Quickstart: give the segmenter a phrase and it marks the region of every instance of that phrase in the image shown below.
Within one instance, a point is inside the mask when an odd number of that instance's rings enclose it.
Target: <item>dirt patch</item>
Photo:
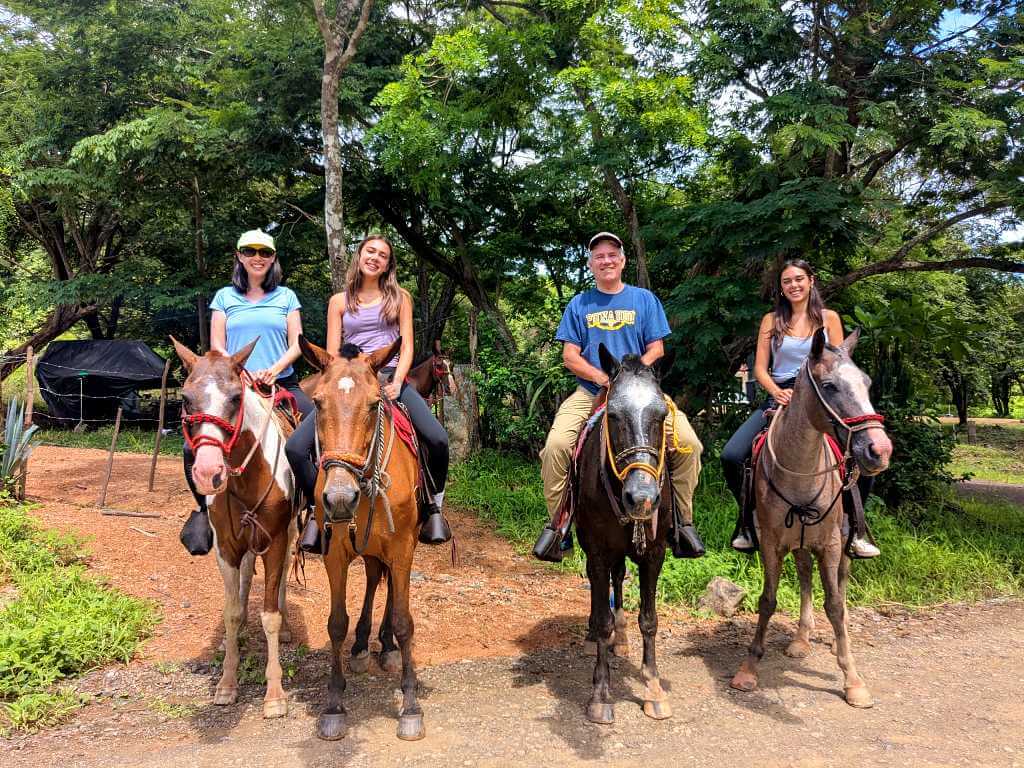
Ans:
[[[216,652],[222,639],[223,585],[213,556],[191,558],[178,542],[178,532],[193,503],[184,482],[180,460],[159,458],[153,493],[148,492],[149,457],[133,454],[116,454],[107,500],[107,508],[161,514],[160,518],[113,517],[101,515],[96,505],[105,468],[106,452],[94,449],[73,449],[42,446],[33,454],[26,492],[38,505],[33,512],[45,525],[86,536],[92,556],[89,567],[128,594],[157,601],[164,618],[140,653],[141,661],[208,661]],[[423,666],[463,659],[511,655],[523,650],[519,638],[523,627],[535,624],[540,617],[561,617],[533,639],[534,647],[563,644],[580,638],[590,602],[585,580],[562,574],[517,554],[473,515],[450,509],[449,518],[457,540],[459,565],[452,566],[450,545],[417,547],[411,605],[416,623],[416,661]],[[294,641],[315,649],[327,646],[326,624],[329,611],[329,585],[320,558],[307,558],[304,586],[289,580],[288,619]],[[262,564],[258,564],[250,599],[248,628],[252,635],[261,638]],[[348,603],[350,614],[358,614],[364,584],[361,560],[351,567]],[[377,617],[383,609],[383,592],[378,594]]]

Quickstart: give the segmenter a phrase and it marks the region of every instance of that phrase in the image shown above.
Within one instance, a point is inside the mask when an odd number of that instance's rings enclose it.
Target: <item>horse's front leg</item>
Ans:
[[[354,643],[352,647],[349,663],[350,668],[353,673],[366,673],[369,668],[369,638],[372,627],[373,607],[376,591],[382,575],[383,565],[376,557],[363,556],[366,586],[360,616],[356,626]]]
[[[414,625],[410,604],[410,587],[412,552],[415,546],[415,541],[410,541],[408,556],[400,563],[390,563],[389,591],[393,598],[393,623],[394,633],[401,651],[402,663],[401,687],[403,698],[397,733],[398,738],[411,741],[421,739],[426,735],[423,719],[423,714],[417,698],[417,677],[412,657]]]
[[[380,624],[378,637],[381,645],[381,650],[379,662],[382,669],[391,674],[400,674],[403,669],[403,661],[399,646],[396,640],[394,628],[394,592],[392,584],[393,577],[388,570],[387,574],[387,597],[384,615]]]
[[[215,691],[214,698],[214,705],[228,705],[237,702],[238,686],[237,674],[239,663],[239,649],[238,636],[243,614],[243,609],[240,598],[240,572],[238,567],[233,566],[225,560],[217,548],[216,557],[224,585],[224,600],[223,617],[225,633],[224,640],[224,656],[222,674]]]
[[[798,549],[793,552],[801,590],[801,598],[799,624],[796,637],[792,640],[785,650],[785,654],[794,658],[804,658],[811,652],[810,643],[811,634],[814,630],[814,620],[812,580],[813,563],[811,553],[805,549]]]
[[[731,687],[745,691],[753,691],[757,686],[758,665],[764,653],[764,639],[768,625],[777,605],[777,591],[781,569],[782,557],[776,548],[775,542],[766,542],[764,536],[761,541],[761,552],[764,570],[764,587],[759,602],[759,615],[757,628],[746,658],[731,682]]]
[[[265,670],[266,684],[263,712],[265,718],[281,717],[287,714],[288,702],[282,683],[282,671],[279,655],[280,634],[283,624],[283,615],[279,608],[280,590],[284,565],[287,561],[289,538],[288,532],[283,532],[275,538],[270,547],[262,556],[266,581],[264,592],[264,602],[261,620],[267,643],[267,661]],[[290,524],[286,526],[286,530],[291,528]]]
[[[348,630],[349,619],[346,607],[346,594],[348,570],[350,562],[341,541],[335,541],[325,557],[325,565],[328,574],[331,596],[331,609],[328,621],[328,629],[331,645],[331,668],[327,703],[318,720],[317,732],[320,739],[335,740],[343,738],[347,731],[346,712],[343,702],[343,696],[346,686],[343,666],[342,649]]]
[[[656,592],[658,580],[664,559],[664,548],[659,548],[660,552],[649,551],[639,563],[639,573],[641,596],[639,626],[643,639],[642,675],[646,685],[643,708],[644,714],[653,719],[666,719],[672,716],[672,710],[667,696],[661,686],[656,659],[656,639],[658,627],[658,618],[656,600]]]
[[[819,570],[825,593],[825,610],[835,634],[837,661],[844,674],[845,699],[852,707],[867,708],[873,706],[873,699],[869,688],[856,670],[848,636],[846,604],[846,587],[849,577],[850,559],[843,554],[840,546],[832,546],[819,555]]]
[[[591,722],[602,724],[610,724],[614,722],[614,711],[609,692],[609,658],[614,627],[614,621],[609,604],[610,573],[607,565],[602,561],[597,553],[591,552],[587,558],[587,571],[591,586],[591,624],[597,643],[597,655],[594,672],[592,694],[587,706],[586,715]]]
[[[626,615],[624,611],[623,602],[624,581],[626,570],[625,556],[615,564],[612,570],[611,578],[613,590],[614,612],[614,632],[612,650],[615,655],[624,658],[628,658],[629,652],[629,646]]]

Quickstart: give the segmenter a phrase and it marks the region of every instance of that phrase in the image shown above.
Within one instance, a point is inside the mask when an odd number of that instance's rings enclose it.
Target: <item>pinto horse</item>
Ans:
[[[231,357],[212,351],[200,357],[171,337],[172,342],[188,374],[181,390],[183,404],[182,431],[196,458],[192,475],[199,493],[206,493],[217,561],[224,583],[225,654],[222,675],[215,690],[214,705],[234,704],[238,697],[239,629],[244,626],[255,556],[262,557],[265,575],[264,601],[261,619],[267,641],[266,688],[263,708],[264,718],[285,716],[289,705],[282,684],[282,670],[279,660],[279,642],[291,639],[285,623],[286,568],[295,530],[291,524],[294,481],[283,450],[290,425],[274,413],[272,401],[256,395],[243,368],[256,343],[256,339]]]
[[[798,374],[789,404],[775,416],[755,464],[754,487],[756,506],[755,520],[764,570],[764,587],[759,603],[759,622],[747,656],[730,685],[746,692],[757,687],[758,664],[763,655],[765,632],[776,607],[776,594],[784,556],[793,551],[801,588],[801,607],[798,633],[786,650],[788,656],[800,658],[810,653],[809,637],[814,628],[812,596],[812,555],[816,558],[825,595],[825,611],[835,633],[835,656],[844,675],[845,700],[854,707],[871,707],[873,702],[869,688],[856,670],[847,632],[846,592],[851,564],[844,547],[842,495],[846,489],[857,495],[856,481],[859,472],[874,476],[888,467],[893,447],[869,399],[869,379],[851,360],[860,332],[855,330],[838,348],[827,343],[822,329],[813,338],[810,355]],[[825,436],[834,437],[842,454],[836,459]]]
[[[641,597],[639,625],[643,640],[642,675],[646,685],[643,713],[654,719],[669,718],[672,712],[657,671],[655,641],[657,629],[656,587],[664,559],[668,532],[672,523],[671,490],[667,483],[666,436],[669,407],[655,371],[634,355],[625,356],[620,363],[602,344],[599,348],[600,365],[610,380],[604,412],[586,437],[579,456],[579,497],[576,504],[577,535],[586,558],[591,591],[590,632],[598,644],[592,692],[585,714],[590,721],[607,725],[615,721],[609,693],[609,657],[614,643],[620,654],[626,649],[625,620],[621,605],[622,584],[627,556],[638,565]],[[614,615],[609,605],[609,578],[615,579],[616,607]]]
[[[328,702],[318,721],[318,736],[330,740],[343,738],[347,730],[346,713],[342,698],[346,685],[341,652],[350,621],[345,604],[349,563],[361,555],[367,563],[367,591],[385,571],[388,577],[389,595],[382,635],[394,633],[401,653],[403,702],[399,713],[398,738],[406,740],[421,739],[425,734],[422,711],[416,696],[417,680],[412,658],[414,625],[410,607],[410,577],[420,523],[416,500],[418,461],[411,448],[396,435],[394,405],[384,395],[377,374],[399,350],[401,339],[366,356],[353,345],[343,345],[339,359],[300,336],[299,341],[305,359],[320,372],[312,398],[317,407],[317,436],[320,447],[320,469],[316,490],[316,515],[326,538],[324,559],[331,590],[331,609],[328,626],[332,649]]]

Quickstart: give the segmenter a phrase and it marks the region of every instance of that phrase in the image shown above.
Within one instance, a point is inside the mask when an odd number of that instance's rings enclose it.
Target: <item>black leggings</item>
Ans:
[[[426,463],[428,475],[428,492],[433,493],[443,491],[446,485],[449,466],[449,446],[447,432],[435,417],[426,402],[412,385],[404,383],[400,392],[399,401],[406,407],[418,437],[421,450],[426,450]],[[296,479],[297,484],[310,504],[314,496],[318,470],[314,455],[316,427],[314,418],[305,418],[286,443],[285,452]]]
[[[276,383],[279,388],[283,388],[292,393],[295,398],[300,413],[305,417],[314,410],[314,405],[307,395],[300,389],[297,375],[293,373],[287,377],[279,378]],[[194,453],[186,443],[183,448],[183,461],[186,480],[189,487],[201,510],[206,510],[206,497],[198,493],[192,475],[192,470],[195,460]]]

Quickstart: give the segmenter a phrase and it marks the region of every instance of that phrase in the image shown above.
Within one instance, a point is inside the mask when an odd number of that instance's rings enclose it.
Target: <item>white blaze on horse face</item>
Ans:
[[[350,393],[355,386],[355,381],[351,378],[346,376],[341,378],[338,383],[338,389],[343,391],[346,394]]]
[[[866,378],[863,373],[852,361],[846,360],[837,364],[834,374],[837,380],[843,382],[850,397],[856,405],[859,413],[873,413],[874,409],[870,401],[870,395],[867,384]]]

